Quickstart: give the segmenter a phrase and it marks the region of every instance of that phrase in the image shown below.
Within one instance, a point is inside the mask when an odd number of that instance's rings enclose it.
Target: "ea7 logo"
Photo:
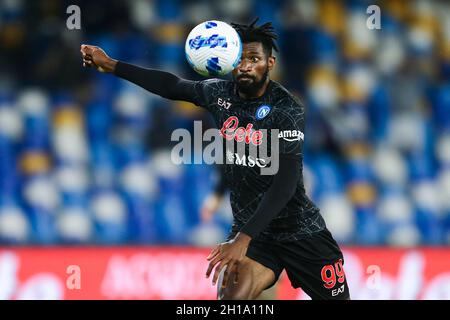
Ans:
[[[334,297],[344,292],[345,288],[345,285],[343,285],[337,289],[332,290],[332,296]]]
[[[278,138],[282,138],[287,141],[293,141],[300,140],[304,140],[304,134],[299,130],[283,130],[285,131],[281,131],[278,135]]]
[[[218,98],[217,104],[221,107],[223,107],[225,109],[229,109],[231,107],[231,103],[222,99],[223,98]]]

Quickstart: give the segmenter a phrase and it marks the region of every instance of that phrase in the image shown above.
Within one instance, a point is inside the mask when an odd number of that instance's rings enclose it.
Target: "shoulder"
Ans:
[[[274,81],[273,92],[272,91],[275,112],[279,114],[287,114],[296,115],[303,114],[305,109],[304,105],[301,99],[296,95],[295,95],[279,83]]]
[[[217,78],[209,78],[207,79],[198,81],[197,83],[205,87],[215,88],[220,89],[228,87],[231,83],[231,81]]]
[[[215,100],[217,96],[221,96],[222,95],[229,90],[231,81],[229,81],[217,78],[208,78],[208,79],[197,81],[195,83],[195,90],[198,95],[199,99],[196,100],[199,102],[195,103],[200,106],[206,106],[210,103]]]

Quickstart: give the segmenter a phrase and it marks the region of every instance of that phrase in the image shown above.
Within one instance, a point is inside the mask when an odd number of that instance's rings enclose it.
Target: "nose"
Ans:
[[[245,73],[251,71],[251,63],[250,63],[245,59],[241,59],[241,60],[239,64],[238,68],[241,73]]]

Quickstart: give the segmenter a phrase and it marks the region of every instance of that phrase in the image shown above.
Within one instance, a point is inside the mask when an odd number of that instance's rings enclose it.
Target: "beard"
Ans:
[[[267,67],[265,71],[261,79],[262,80],[256,81],[255,77],[250,77],[251,81],[248,80],[244,81],[239,81],[240,77],[234,79],[237,84],[238,91],[246,95],[251,96],[255,95],[263,86],[267,79],[268,78],[269,70]]]

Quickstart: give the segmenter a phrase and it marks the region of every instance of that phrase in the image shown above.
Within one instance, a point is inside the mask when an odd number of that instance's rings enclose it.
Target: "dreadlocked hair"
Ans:
[[[238,33],[241,38],[242,43],[257,42],[261,42],[264,50],[267,55],[268,56],[272,55],[272,49],[278,52],[278,48],[275,42],[278,37],[271,22],[268,22],[260,26],[255,26],[259,18],[256,18],[250,25],[246,25],[234,23],[231,23],[231,25]]]

